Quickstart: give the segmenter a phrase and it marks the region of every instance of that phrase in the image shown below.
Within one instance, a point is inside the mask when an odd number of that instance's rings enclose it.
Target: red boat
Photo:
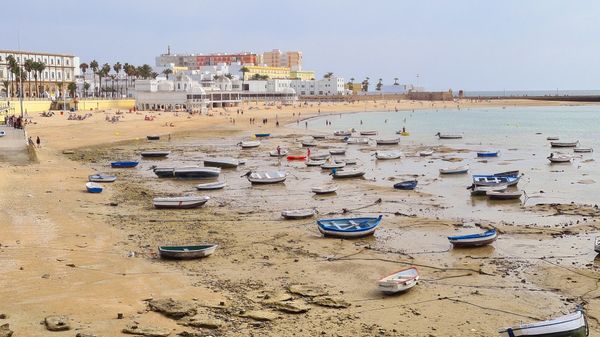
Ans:
[[[306,159],[306,155],[289,155],[288,157],[287,155],[287,160],[304,160]]]

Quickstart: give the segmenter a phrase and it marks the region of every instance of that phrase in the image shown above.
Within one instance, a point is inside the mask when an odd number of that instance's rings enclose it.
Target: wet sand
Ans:
[[[335,196],[314,197],[309,187],[332,181],[323,170],[268,157],[267,152],[279,145],[304,154],[298,139],[313,132],[273,127],[273,111],[277,111],[280,124],[296,121],[298,111],[308,118],[307,109],[260,109],[249,113],[246,106],[243,118],[235,113],[205,117],[163,114],[151,123],[143,121],[143,115],[126,114],[125,120],[115,124],[105,123],[103,114],[82,122],[53,118],[38,118],[28,133],[42,136],[43,148],[38,151],[39,163],[25,166],[1,165],[1,192],[3,225],[0,252],[3,284],[0,293],[0,312],[9,316],[0,323],[9,323],[16,336],[48,336],[48,332],[38,322],[51,313],[69,315],[73,328],[100,336],[114,336],[131,321],[171,329],[171,335],[184,331],[227,336],[278,336],[294,334],[298,336],[493,336],[499,328],[523,321],[544,319],[571,311],[577,302],[586,305],[593,333],[600,333],[597,281],[600,275],[593,250],[597,214],[594,207],[506,204],[499,210],[507,215],[502,221],[477,221],[479,214],[465,214],[461,217],[441,217],[445,201],[430,193],[393,191],[388,185],[404,176],[389,174],[379,177],[368,159],[373,148],[356,146],[345,157],[355,157],[368,171],[365,179],[334,182],[340,187]],[[322,238],[313,220],[284,221],[279,215],[283,209],[314,208],[324,217],[384,214],[383,224],[373,237],[355,240]],[[247,159],[245,167],[223,171],[221,178],[230,185],[222,191],[195,192],[196,181],[157,179],[149,169],[153,165],[201,165],[201,159],[218,154]],[[222,326],[215,331],[178,325],[175,320],[147,310],[146,299],[166,297],[193,302],[200,318],[216,320]],[[213,242],[221,246],[213,256],[200,260],[176,262],[157,259],[156,245]],[[421,274],[421,284],[404,294],[384,297],[375,287],[376,280],[407,265],[416,265]],[[452,249],[445,236],[474,230],[495,227],[502,235],[492,246],[476,249]],[[154,210],[150,201],[154,196],[182,194],[209,195],[212,199],[202,208],[190,210]],[[251,186],[241,175],[249,169],[280,169],[291,173],[284,185]],[[165,160],[141,160],[140,167],[132,170],[110,170],[108,162],[118,159],[137,159],[143,149],[170,149],[173,153]],[[84,193],[87,175],[96,171],[115,173],[120,177],[100,195]],[[235,144],[255,132],[271,132],[275,134],[255,150],[240,150]],[[321,105],[321,113],[352,111],[354,105]],[[314,153],[343,145],[333,137],[320,142]],[[248,126],[250,116],[269,118],[269,126]],[[291,307],[308,309],[306,313],[290,314],[281,308],[293,298]],[[155,143],[144,140],[145,135],[172,134]],[[254,312],[257,316],[273,316],[270,322],[244,317]],[[74,336],[71,331],[52,333],[58,336]],[[459,155],[459,150],[449,148],[447,153]],[[116,313],[124,313],[125,318],[118,321]],[[298,290],[298,285],[318,287]],[[236,118],[236,124],[226,121],[230,117]]]

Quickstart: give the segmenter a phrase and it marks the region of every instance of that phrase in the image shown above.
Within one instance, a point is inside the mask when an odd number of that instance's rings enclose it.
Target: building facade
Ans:
[[[292,51],[282,52],[278,49],[274,49],[271,51],[262,53],[262,61],[266,66],[273,67],[287,67],[293,70],[302,70],[302,65],[303,61],[302,56],[302,52],[298,51]]]
[[[20,67],[24,69],[26,77],[23,81],[23,85],[24,97],[49,97],[58,93],[62,84],[65,89],[67,83],[74,82],[79,73],[79,58],[72,55],[25,51],[0,50],[0,85],[5,92],[9,95],[16,96],[18,89],[17,80],[19,79],[9,70],[7,57],[12,56]],[[24,65],[27,60],[43,63],[45,67],[41,72],[33,70],[27,72]],[[7,87],[3,87],[6,81],[10,82]],[[37,78],[37,88],[36,85],[36,76]]]
[[[248,80],[252,78],[256,75],[264,76],[268,76],[269,79],[290,79],[291,75],[290,68],[284,67],[257,66],[244,66],[248,70],[244,74],[243,79]]]
[[[177,67],[185,67],[192,70],[200,69],[201,67],[210,66],[215,66],[221,64],[229,65],[235,63],[239,63],[245,65],[256,65],[258,61],[258,55],[254,53],[244,52],[243,53],[229,54],[222,53],[209,54],[205,55],[199,54],[187,54],[183,55],[171,54],[163,54],[155,58],[157,68],[158,67],[165,67],[171,64]]]
[[[345,89],[345,83],[343,78],[332,76],[332,77],[316,80],[295,80],[291,81],[290,87],[295,90],[296,94],[299,96],[331,96],[344,95],[348,94],[348,90]]]

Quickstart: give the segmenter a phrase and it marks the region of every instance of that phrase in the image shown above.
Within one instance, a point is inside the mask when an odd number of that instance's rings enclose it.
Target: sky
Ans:
[[[202,0],[22,0],[3,3],[0,24],[0,49],[15,49],[75,54],[85,63],[95,59],[100,63],[154,64],[154,57],[165,52],[169,44],[173,53],[261,52],[273,49],[303,51],[305,70],[316,70],[318,78],[327,72],[359,81],[368,76],[373,84],[379,77],[388,85],[397,77],[400,82],[417,84],[431,90],[555,90],[600,89],[600,0],[538,0],[456,0],[452,1],[414,0],[304,0],[300,1],[270,0],[241,1],[229,0],[210,1]]]

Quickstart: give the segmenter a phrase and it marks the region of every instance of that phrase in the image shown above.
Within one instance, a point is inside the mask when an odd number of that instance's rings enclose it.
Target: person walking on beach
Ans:
[[[41,141],[39,136],[37,136],[36,143],[37,144],[37,148],[41,148]]]

